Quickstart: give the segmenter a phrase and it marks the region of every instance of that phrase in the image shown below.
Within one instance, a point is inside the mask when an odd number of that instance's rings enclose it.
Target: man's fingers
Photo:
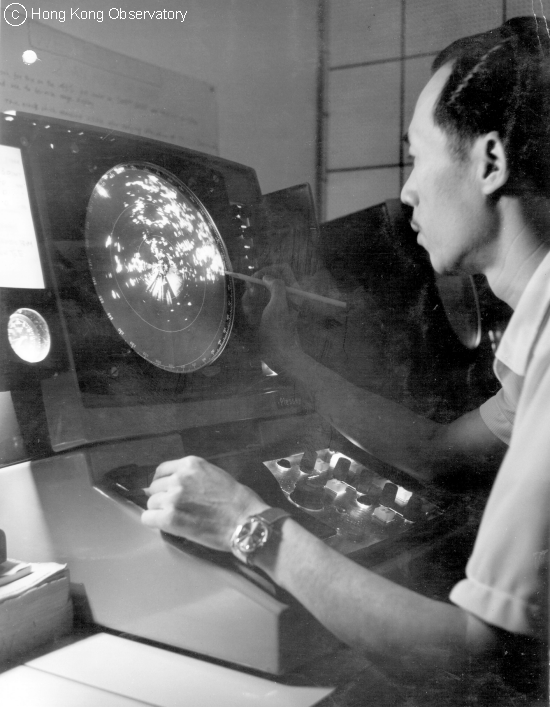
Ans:
[[[256,306],[265,306],[269,299],[269,291],[263,286],[258,284],[248,283],[246,285],[246,291],[242,298],[246,298],[247,303],[249,302]]]
[[[151,492],[151,487],[145,491],[149,494],[149,498],[147,502],[147,508],[150,510],[154,510],[163,508],[165,504],[167,494],[160,491],[155,492]]]
[[[289,308],[293,310],[300,311],[303,303],[303,298],[289,293],[287,292],[285,283],[282,280],[273,278],[269,276],[264,276],[263,280],[268,286],[271,293],[271,298],[270,302],[276,306]]]
[[[172,519],[172,512],[168,509],[149,509],[144,511],[141,516],[141,522],[150,527],[164,529],[169,527]]]
[[[261,279],[265,276],[283,280],[286,285],[293,286],[299,286],[290,265],[286,264],[280,264],[267,266],[254,273],[254,277]]]
[[[186,469],[185,465],[180,464],[182,460],[172,460],[161,463],[156,469],[155,474],[151,483],[145,491],[150,497],[154,494],[162,492],[173,486],[181,484],[181,477],[185,475]],[[174,475],[178,472],[177,476]]]
[[[160,464],[156,469],[154,477],[154,481],[171,475],[175,472],[178,467],[179,460],[170,460]]]
[[[283,280],[275,278],[269,275],[264,275],[263,279],[272,295],[272,299],[276,298],[278,299],[284,297],[286,300],[286,286]]]
[[[153,480],[146,491],[149,496],[163,492],[166,492],[169,487],[173,485],[172,480],[173,473],[168,475],[159,477],[155,476]]]

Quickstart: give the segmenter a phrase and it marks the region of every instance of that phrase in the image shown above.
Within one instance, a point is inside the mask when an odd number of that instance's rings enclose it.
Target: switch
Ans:
[[[422,516],[422,499],[414,493],[403,510],[403,517],[407,520],[414,522],[420,520]]]
[[[388,481],[384,486],[380,498],[380,503],[385,506],[390,506],[395,502],[396,496],[398,490],[398,486]]]
[[[310,450],[306,450],[304,453],[300,462],[300,470],[305,473],[309,475],[313,472],[315,468],[316,458],[316,453]]]
[[[335,478],[342,481],[346,481],[350,470],[351,462],[350,460],[344,457],[340,457],[337,461],[334,469],[333,476]]]
[[[380,506],[376,508],[373,514],[373,518],[375,518],[384,524],[390,523],[396,516],[396,512],[391,509],[384,506]]]
[[[296,486],[290,495],[290,499],[297,505],[308,510],[321,510],[324,505],[324,500],[325,496],[323,480],[317,476],[311,476],[303,478],[297,482]]]

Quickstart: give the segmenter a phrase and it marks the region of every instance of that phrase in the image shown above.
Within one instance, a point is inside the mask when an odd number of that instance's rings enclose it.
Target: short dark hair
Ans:
[[[497,131],[505,147],[510,167],[509,187],[516,192],[527,192],[540,196],[550,196],[550,31],[545,19],[531,16],[510,19],[498,28],[458,40],[442,51],[435,59],[431,67],[434,72],[445,64],[452,63],[452,71],[434,108],[434,122],[450,136],[453,150],[462,159],[475,138],[493,131]]]

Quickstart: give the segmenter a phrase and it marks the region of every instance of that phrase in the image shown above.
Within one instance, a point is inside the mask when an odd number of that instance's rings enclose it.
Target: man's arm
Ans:
[[[267,363],[277,371],[283,371],[295,380],[313,400],[317,412],[352,442],[382,460],[424,481],[428,481],[439,475],[461,470],[483,473],[496,471],[508,447],[491,432],[484,422],[478,410],[467,413],[450,424],[439,424],[416,414],[405,407],[354,385],[304,353],[299,343],[293,312],[289,311],[283,281],[267,277],[265,280],[271,291],[271,298],[262,315],[260,329],[263,356]]]
[[[457,669],[470,657],[490,656],[498,646],[498,632],[483,622],[455,606],[426,598],[376,575],[334,551],[290,518],[283,523],[280,542],[266,546],[256,553],[255,564],[269,574],[275,582],[291,593],[334,634],[349,645],[388,660],[405,661],[408,667],[421,671],[436,668]],[[196,456],[160,464],[149,492],[150,498],[142,519],[145,524],[175,535],[179,535],[220,550],[228,551],[233,530],[251,514],[260,512],[268,507],[256,494],[219,468]]]
[[[293,595],[327,628],[343,642],[372,656],[405,665],[420,673],[434,669],[459,670],[472,656],[479,660],[492,657],[499,644],[499,633],[479,619],[456,606],[427,598],[390,581],[360,566],[327,546],[292,520],[286,520],[282,527],[282,538],[278,545],[262,548],[254,563],[267,573],[275,582]]]
[[[439,424],[412,412],[404,406],[353,385],[300,350],[287,356],[284,366],[285,372],[304,388],[314,401],[316,411],[336,429],[358,446],[384,461],[423,481],[429,481],[438,476],[459,470],[483,473],[497,470],[506,450],[507,446],[491,432],[482,419],[478,409],[471,411],[449,424]]]

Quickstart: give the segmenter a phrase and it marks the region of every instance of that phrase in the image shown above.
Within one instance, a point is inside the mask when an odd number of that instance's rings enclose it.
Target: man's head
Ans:
[[[402,200],[414,207],[413,225],[419,232],[419,242],[429,251],[433,266],[438,272],[450,272],[460,269],[482,273],[494,262],[500,225],[498,212],[495,207],[501,195],[541,197],[550,193],[550,75],[548,67],[550,36],[541,37],[543,21],[532,18],[517,18],[495,30],[455,42],[438,56],[433,64],[434,74],[420,95],[409,129],[410,154],[414,159],[414,168],[402,192]]]
[[[452,65],[452,70],[435,106],[434,122],[447,133],[458,156],[463,158],[476,137],[497,130],[505,148],[510,172],[508,188],[520,193],[527,191],[538,196],[550,196],[550,30],[543,18],[519,17],[510,20],[498,28],[454,42],[437,56],[432,66],[434,72],[446,65]]]

